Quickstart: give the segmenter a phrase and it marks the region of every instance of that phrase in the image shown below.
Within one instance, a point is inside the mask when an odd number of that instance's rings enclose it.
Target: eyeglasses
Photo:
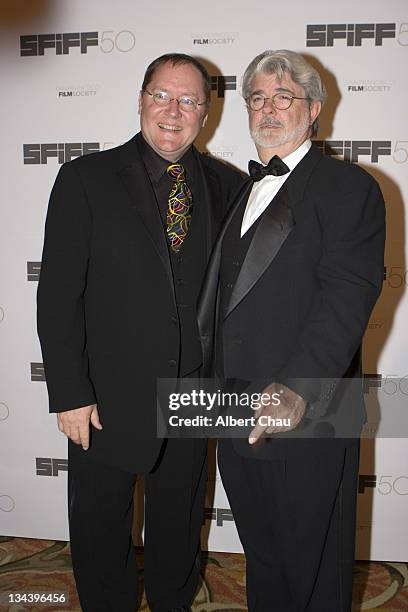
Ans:
[[[167,92],[163,91],[159,91],[154,93],[150,92],[146,89],[143,90],[143,92],[148,94],[148,95],[152,96],[154,103],[162,107],[168,106],[173,100],[176,100],[178,104],[180,109],[187,112],[191,112],[196,110],[198,106],[206,104],[206,102],[199,103],[197,100],[188,96],[182,96],[179,98],[171,98]]]
[[[311,99],[307,97],[298,97],[290,94],[284,93],[277,93],[271,97],[267,97],[260,94],[254,93],[247,97],[245,100],[247,104],[252,110],[257,111],[261,110],[264,107],[266,100],[271,100],[274,107],[279,110],[285,110],[289,108],[292,104],[294,99],[307,100]]]

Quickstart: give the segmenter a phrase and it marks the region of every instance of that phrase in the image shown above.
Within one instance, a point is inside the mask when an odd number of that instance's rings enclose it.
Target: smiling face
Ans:
[[[250,133],[255,143],[261,161],[267,163],[273,155],[278,155],[282,158],[294,151],[309,137],[311,125],[318,115],[321,108],[321,102],[295,99],[287,110],[277,110],[269,98],[262,109],[258,111],[254,111],[248,108]],[[287,93],[294,96],[305,97],[305,93],[302,87],[293,81],[289,74],[285,73],[280,81],[275,74],[257,74],[252,81],[250,90],[251,94],[257,93],[266,97],[270,98],[277,93]]]
[[[173,99],[167,106],[161,107],[154,102],[153,97],[142,91],[139,96],[139,109],[141,129],[144,138],[157,154],[169,161],[174,162],[179,160],[194,141],[207,119],[207,105],[197,106],[196,110],[188,112],[180,109],[177,100]],[[156,69],[147,87],[150,93],[155,93],[162,91],[168,93],[171,98],[179,98],[185,95],[193,98],[202,103],[205,99],[202,76],[198,70],[191,64],[179,64],[175,66],[171,63],[167,62]]]

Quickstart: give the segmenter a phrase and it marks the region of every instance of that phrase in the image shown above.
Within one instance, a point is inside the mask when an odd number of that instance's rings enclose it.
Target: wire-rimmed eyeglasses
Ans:
[[[179,98],[171,98],[167,92],[163,91],[151,92],[146,89],[142,90],[142,92],[146,93],[152,97],[154,102],[159,106],[163,107],[168,105],[174,100],[176,100],[180,109],[184,111],[190,112],[196,110],[198,106],[205,105],[207,102],[198,102],[196,99],[189,96],[182,96]]]
[[[251,110],[258,111],[264,107],[266,100],[271,100],[274,107],[279,110],[285,110],[289,108],[292,104],[294,99],[305,100],[311,100],[307,97],[301,97],[295,96],[291,94],[285,93],[277,93],[271,97],[267,97],[261,94],[255,93],[247,97],[245,100],[247,104],[251,109]]]

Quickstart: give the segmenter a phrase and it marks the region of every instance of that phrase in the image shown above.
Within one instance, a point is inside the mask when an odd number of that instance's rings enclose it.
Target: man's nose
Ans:
[[[167,104],[166,109],[168,114],[172,116],[179,116],[182,114],[181,113],[177,99],[173,99]]]
[[[276,108],[273,102],[273,99],[271,98],[265,98],[264,103],[264,105],[262,111],[266,114],[275,114],[277,109]]]

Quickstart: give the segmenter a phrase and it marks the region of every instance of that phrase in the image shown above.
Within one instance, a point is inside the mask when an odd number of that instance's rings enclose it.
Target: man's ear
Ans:
[[[202,128],[205,127],[208,117],[208,113],[206,114],[205,114],[202,120]]]
[[[320,113],[321,109],[322,106],[320,101],[315,100],[311,102],[310,107],[310,116],[311,122],[310,120],[310,125],[314,124],[313,123]]]
[[[138,98],[138,113],[140,116],[142,105],[142,94],[143,96],[142,92],[140,92]]]

